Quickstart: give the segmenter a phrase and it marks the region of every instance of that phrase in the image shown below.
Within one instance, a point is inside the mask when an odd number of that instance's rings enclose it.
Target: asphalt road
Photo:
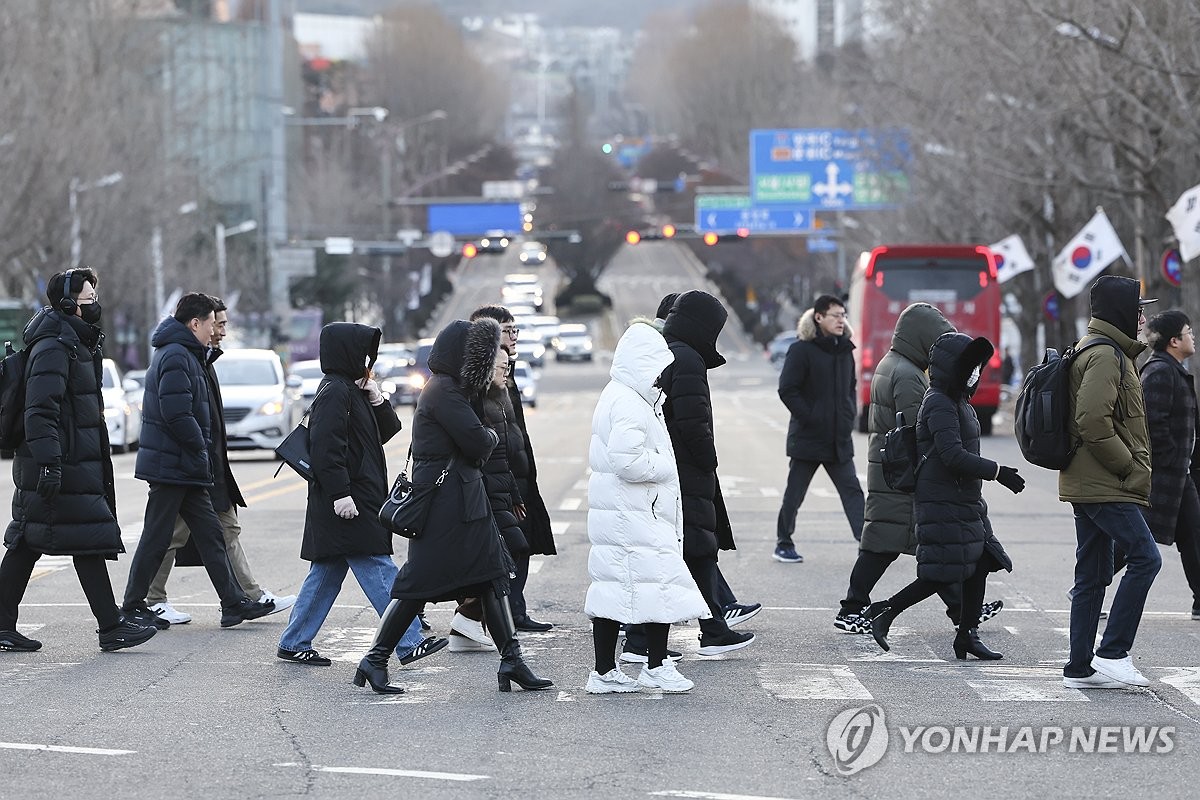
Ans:
[[[546,798],[649,797],[748,798],[981,796],[1026,797],[1193,796],[1200,750],[1200,623],[1189,619],[1190,599],[1176,553],[1166,550],[1133,655],[1153,683],[1148,689],[1086,692],[1061,688],[1074,535],[1069,509],[1056,499],[1054,474],[1022,466],[1030,486],[1017,498],[995,485],[986,486],[994,526],[1017,566],[989,580],[988,599],[1004,599],[1007,609],[980,629],[986,642],[1006,655],[999,663],[957,662],[951,651],[952,632],[935,598],[910,611],[893,628],[891,654],[882,654],[869,637],[841,634],[830,625],[856,552],[832,484],[820,473],[800,514],[796,543],[806,563],[789,566],[773,562],[774,525],[785,474],[786,411],[775,396],[773,370],[738,330],[720,339],[730,363],[711,374],[722,479],[739,546],[720,561],[740,600],[766,606],[746,627],[758,635],[754,645],[722,658],[699,658],[696,627],[676,628],[671,644],[686,653],[679,669],[697,684],[689,695],[589,696],[582,691],[592,660],[588,622],[581,610],[587,583],[586,454],[592,408],[608,373],[603,347],[592,364],[546,364],[538,409],[526,413],[561,554],[537,560],[527,593],[532,614],[557,625],[550,633],[521,636],[530,665],[557,684],[548,693],[496,692],[494,655],[441,653],[392,673],[409,691],[392,698],[351,686],[352,671],[374,632],[376,615],[349,579],[316,644],[335,664],[322,669],[282,662],[273,656],[285,614],[222,630],[214,592],[201,569],[178,569],[170,582],[171,601],[196,617],[134,650],[100,654],[92,620],[67,559],[44,559],[22,605],[21,630],[46,642],[37,654],[0,653],[0,798],[242,798],[323,797]],[[297,556],[306,497],[302,482],[264,458],[238,456],[235,470],[251,506],[242,513],[244,544],[259,582],[278,594],[297,591],[307,569]],[[622,252],[601,287],[614,297],[613,332],[630,316],[652,313],[663,292],[704,286],[696,266],[671,244],[647,243]],[[134,455],[116,456],[120,519],[130,551],[140,531],[146,486],[132,477]],[[484,270],[480,258],[459,276],[457,296],[443,313],[460,314],[497,289],[506,267]],[[831,720],[860,707],[875,721],[858,758],[848,734],[836,761],[826,741]],[[984,441],[985,454],[1016,466],[1022,463],[1012,438],[1000,434]],[[913,561],[905,558],[882,580],[878,597],[896,591],[913,576]],[[436,632],[445,634],[453,609],[444,604],[429,611]],[[386,448],[393,469],[403,463],[406,431]],[[1153,752],[1122,752],[1143,725]],[[129,563],[127,554],[109,568],[120,595]],[[865,439],[856,437],[859,471],[864,471]]]

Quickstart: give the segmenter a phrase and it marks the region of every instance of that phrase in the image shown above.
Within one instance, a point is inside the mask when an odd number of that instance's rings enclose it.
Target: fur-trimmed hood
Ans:
[[[930,385],[954,399],[971,397],[977,387],[967,387],[967,379],[977,365],[983,370],[994,353],[994,346],[984,337],[973,338],[966,334],[955,332],[944,334],[937,339],[930,351],[929,360]]]
[[[820,331],[815,320],[813,308],[810,308],[804,312],[797,324],[797,335],[799,340],[804,341],[816,341],[820,335]],[[853,330],[848,319],[844,321],[844,334],[840,337],[834,337],[849,341],[853,335]]]
[[[428,363],[431,372],[451,376],[460,387],[470,395],[476,395],[485,392],[490,382],[500,341],[500,325],[493,319],[484,317],[472,322],[457,320],[451,323],[438,334],[430,354]]]

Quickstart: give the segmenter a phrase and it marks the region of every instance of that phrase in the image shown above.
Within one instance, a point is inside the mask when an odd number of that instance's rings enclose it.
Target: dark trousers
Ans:
[[[19,606],[31,577],[33,569],[41,554],[32,550],[22,542],[7,550],[0,564],[0,630],[16,631]],[[79,555],[73,557],[74,566],[84,593],[101,630],[117,625],[120,619],[104,557],[99,555]]]
[[[717,559],[713,557],[685,560],[694,579],[714,618],[708,620],[700,619],[699,623],[702,636],[722,636],[730,630],[724,619],[723,606],[735,601],[732,592],[720,571]],[[644,626],[640,624],[627,625],[626,638],[626,647],[637,650],[648,650],[650,644]]]
[[[864,522],[864,495],[852,459],[844,462],[821,462],[790,459],[788,478],[777,522],[777,547],[792,547],[797,514],[804,500],[812,479],[819,467],[824,467],[838,492],[854,538],[860,541]]]
[[[841,613],[851,615],[860,613],[871,603],[870,594],[888,568],[901,554],[897,553],[882,553],[860,550],[850,576],[847,596],[841,603]],[[947,616],[957,624],[962,602],[962,584],[938,584],[936,591],[947,607]]]
[[[142,535],[132,560],[122,608],[129,610],[144,602],[151,583],[169,549],[177,517],[181,517],[192,532],[192,537],[211,581],[219,596],[223,607],[235,606],[247,597],[234,576],[225,545],[223,527],[213,507],[207,489],[203,487],[151,483],[145,511]]]
[[[527,614],[526,602],[523,593],[529,576],[530,554],[526,553],[521,555],[512,555],[516,566],[514,578],[510,580],[510,587],[509,600],[512,616],[517,622],[526,618]]]
[[[1139,507],[1132,503],[1073,503],[1077,540],[1075,580],[1071,595],[1070,638],[1070,658],[1063,672],[1066,677],[1086,677],[1092,674],[1091,662],[1093,655],[1111,659],[1125,658],[1133,645],[1148,593],[1161,566],[1161,556]],[[1106,588],[1111,583],[1114,572],[1114,545],[1126,554],[1126,570],[1114,598],[1100,647],[1092,653]]]
[[[593,618],[592,623],[595,654],[595,671],[602,676],[616,667],[615,647],[618,638],[620,622],[604,618]],[[641,630],[646,643],[648,660],[648,667],[652,669],[661,666],[666,656],[669,625],[665,623],[646,623],[628,626],[630,630],[637,628]]]
[[[962,616],[957,621],[957,627],[961,633],[978,626],[986,585],[986,579],[991,559],[985,555],[983,560],[977,564],[974,574],[959,584],[950,584],[918,578],[891,597],[887,602],[891,608],[894,616],[939,592],[944,587],[948,585],[961,586],[962,598],[961,602]]]

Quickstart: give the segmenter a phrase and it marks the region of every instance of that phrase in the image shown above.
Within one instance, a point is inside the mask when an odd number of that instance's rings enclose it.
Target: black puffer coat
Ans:
[[[408,545],[408,557],[393,585],[391,596],[397,599],[417,599],[433,602],[476,596],[494,588],[498,594],[508,593],[507,554],[491,512],[481,468],[499,442],[496,433],[482,423],[478,403],[490,381],[500,337],[499,325],[488,317],[472,322],[454,321],[438,334],[428,360],[432,375],[420,395],[412,424],[413,483],[433,483],[449,463],[449,475],[434,495],[425,531]]]
[[[663,334],[674,357],[674,362],[664,370],[659,382],[666,395],[664,413],[676,456],[681,487],[684,524],[684,558],[713,557],[719,549],[734,549],[732,531],[723,502],[718,502],[717,459],[707,370],[727,363],[716,349],[716,340],[729,315],[718,299],[702,291],[691,291],[680,294],[665,320]]]
[[[146,375],[143,397],[143,423],[135,471],[136,478],[153,483],[202,486],[212,486],[214,481],[209,451],[212,444],[210,392],[204,369],[208,347],[200,343],[190,329],[172,317],[166,317],[152,335],[152,344],[156,348]]]
[[[24,420],[25,440],[16,451],[13,464],[14,495],[12,509],[13,518],[5,533],[4,544],[10,548],[22,539],[32,551],[54,555],[101,555],[114,558],[124,550],[115,513],[115,487],[101,389],[102,354],[100,329],[49,307],[36,314],[26,327],[23,338],[28,351]],[[40,466],[61,463],[62,479],[60,494],[48,503],[36,493]]]
[[[791,412],[785,452],[789,458],[807,461],[841,463],[853,458],[852,434],[857,412],[856,383],[851,332],[848,323],[843,336],[824,336],[815,320],[813,310],[809,309],[801,318],[797,326],[798,340],[790,346],[778,381],[778,395]]]
[[[994,351],[989,341],[959,333],[946,333],[937,339],[930,353],[930,385],[919,410],[917,424],[918,451],[928,457],[919,474],[915,494],[916,512],[918,577],[936,582],[959,583],[972,575],[981,562],[988,570],[1000,567],[1011,571],[1012,563],[993,534],[981,491],[982,481],[996,479],[998,464],[980,456],[980,423],[969,401],[972,392],[966,381],[975,367],[984,367]],[[985,549],[991,558],[984,559]]]
[[[508,381],[508,395],[517,425],[522,434],[525,457],[524,464],[513,464],[517,486],[526,506],[526,518],[519,523],[532,554],[557,555],[549,513],[537,484],[537,468],[532,443],[528,434],[520,392],[515,383],[515,379],[510,375]]]
[[[498,434],[499,441],[482,469],[492,513],[510,553],[514,555],[528,554],[530,548],[514,511],[515,506],[523,504],[515,475],[517,468],[527,474],[528,470],[522,434],[516,422],[506,388],[490,387],[483,400],[484,423]]]
[[[1197,401],[1193,377],[1180,362],[1166,352],[1156,351],[1140,370],[1152,459],[1150,507],[1141,507],[1155,541],[1164,545],[1174,545],[1180,508],[1195,449],[1197,426]]]
[[[390,555],[393,551],[391,534],[380,522],[377,516],[389,490],[383,445],[402,428],[390,402],[371,407],[366,391],[356,385],[367,367],[374,363],[382,333],[378,328],[347,322],[325,324],[320,333],[319,352],[323,377],[309,415],[310,453],[315,479],[309,486],[301,558],[311,561],[354,555]],[[333,501],[349,496],[353,499],[359,515],[350,519],[339,518],[333,511]]]

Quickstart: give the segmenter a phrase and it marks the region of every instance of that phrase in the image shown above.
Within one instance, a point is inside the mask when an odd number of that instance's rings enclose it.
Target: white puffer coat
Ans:
[[[682,557],[683,523],[680,487],[674,454],[662,411],[662,392],[653,384],[674,358],[661,334],[648,324],[635,323],[623,334],[616,348],[610,373],[612,379],[602,392],[595,411],[589,451],[590,466],[588,532],[592,547],[589,557],[590,584],[585,603],[586,615],[630,623],[677,623],[711,615]]]

